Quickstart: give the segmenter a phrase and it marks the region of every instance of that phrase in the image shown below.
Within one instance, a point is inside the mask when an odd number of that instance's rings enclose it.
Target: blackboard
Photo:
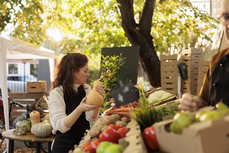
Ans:
[[[122,79],[124,82],[127,78],[127,80],[130,80],[134,83],[132,84],[137,84],[138,68],[139,60],[139,56],[140,46],[133,46],[129,47],[120,47],[106,48],[102,48],[101,55],[103,55],[104,57],[109,56],[119,56],[122,52],[122,56],[125,57],[126,57],[126,61],[124,65],[125,69],[125,73],[123,75]],[[101,62],[102,60],[102,56],[101,57]]]

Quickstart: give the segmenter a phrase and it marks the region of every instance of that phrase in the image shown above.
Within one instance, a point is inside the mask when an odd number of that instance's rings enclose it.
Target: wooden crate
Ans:
[[[27,82],[27,92],[30,93],[36,93],[47,92],[47,84],[46,80],[41,80],[37,82]]]
[[[196,59],[197,58],[202,59],[203,53],[203,49],[201,48],[196,48],[190,47],[192,48],[183,48],[182,51],[181,55],[187,57],[195,58]]]
[[[199,60],[202,59],[203,55],[203,49],[199,48],[189,48],[187,49],[183,49],[181,55],[181,61],[185,63],[186,63],[187,67],[188,79],[187,81],[183,81],[182,79],[181,88],[181,92],[183,93],[188,92],[187,87],[191,88],[190,89],[191,94],[196,95],[197,95],[197,88],[198,80],[199,64]],[[187,85],[188,83],[188,87]]]
[[[203,60],[199,60],[198,76],[197,93],[198,95],[203,84],[204,78],[205,75],[209,67],[210,62],[208,61]]]
[[[178,89],[177,91],[178,86],[177,77],[178,73],[177,62],[177,54],[173,54],[175,55],[162,55],[160,56],[161,62],[161,89],[175,95],[179,94],[178,93]]]

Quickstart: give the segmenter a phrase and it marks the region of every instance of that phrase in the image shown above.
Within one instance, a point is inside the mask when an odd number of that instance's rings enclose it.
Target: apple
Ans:
[[[105,149],[104,153],[122,153],[124,151],[124,147],[123,147],[120,145],[117,144],[113,144],[109,146]]]
[[[98,146],[96,150],[96,153],[106,153],[105,150],[105,149],[111,145],[112,145],[112,143],[107,141],[102,141],[104,142],[101,142]]]

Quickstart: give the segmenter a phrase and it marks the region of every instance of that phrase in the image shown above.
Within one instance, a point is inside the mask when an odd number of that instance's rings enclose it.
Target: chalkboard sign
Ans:
[[[123,75],[122,80],[130,80],[134,83],[132,84],[137,84],[138,69],[139,57],[140,46],[134,46],[130,47],[120,47],[106,48],[102,48],[101,56],[102,54],[104,57],[109,56],[119,56],[122,52],[122,56],[125,57],[126,57],[126,61],[124,65],[125,69],[125,73]],[[102,55],[101,57],[101,62],[102,60]]]

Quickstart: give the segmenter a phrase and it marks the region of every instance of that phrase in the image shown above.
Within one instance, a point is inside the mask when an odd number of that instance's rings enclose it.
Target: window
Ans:
[[[18,74],[18,64],[9,64],[8,67],[8,73],[11,74]]]
[[[38,64],[30,64],[30,74],[36,77],[37,77],[38,73]]]

